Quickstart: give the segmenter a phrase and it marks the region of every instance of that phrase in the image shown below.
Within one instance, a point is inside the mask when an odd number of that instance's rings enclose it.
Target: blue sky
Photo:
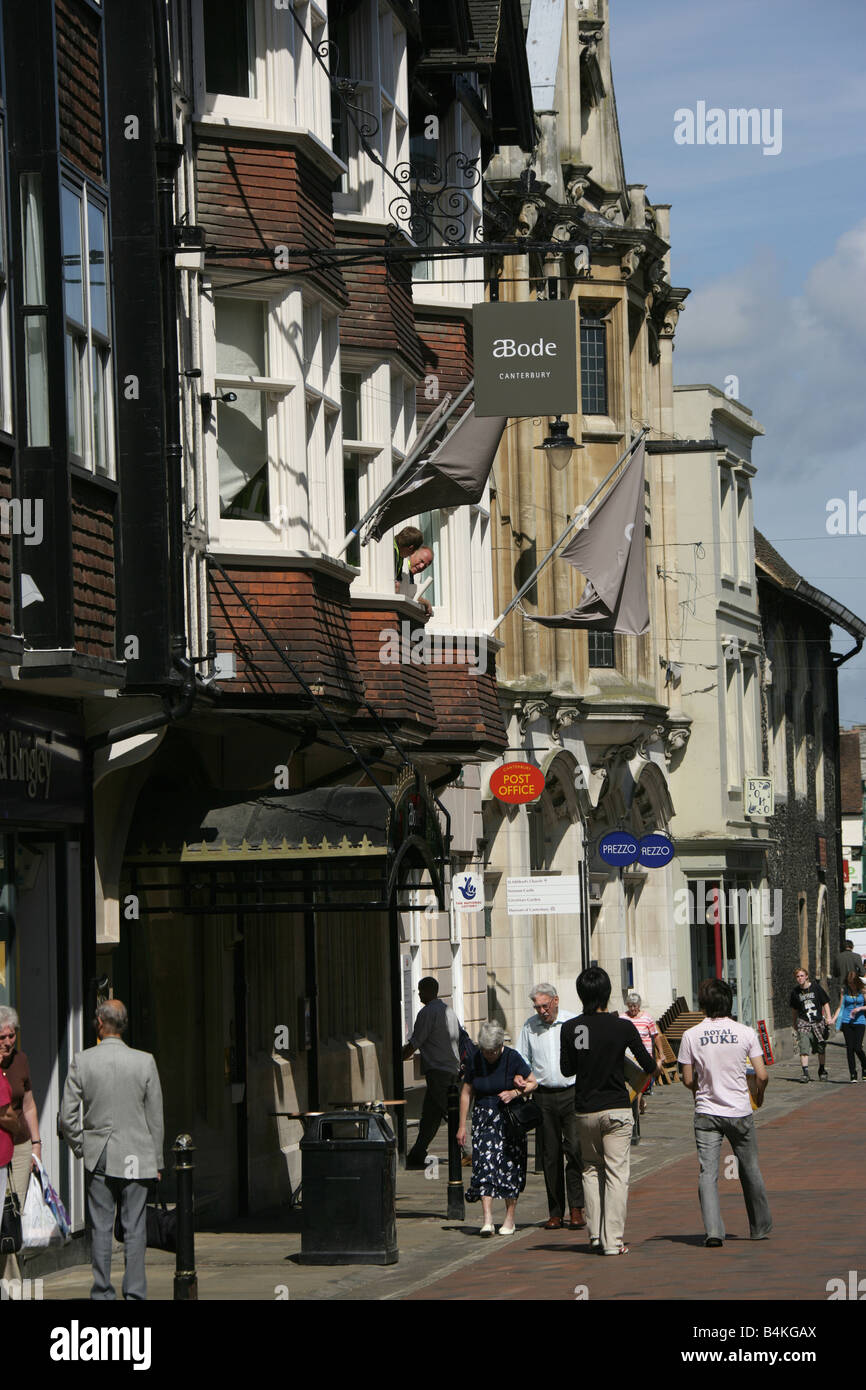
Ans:
[[[675,382],[723,382],[730,374],[739,378],[739,396],[767,431],[754,445],[753,460],[759,470],[754,487],[756,524],[795,568],[866,621],[866,536],[827,536],[827,502],[852,490],[866,503],[866,4],[861,0],[795,0],[610,0],[613,71],[627,181],[645,183],[651,202],[671,203],[672,282],[692,290],[679,321],[674,359]],[[782,146],[778,156],[764,155],[760,146],[679,145],[673,140],[675,110],[696,107],[698,100],[710,107],[782,108]],[[839,671],[842,723],[866,722],[866,648]],[[852,639],[837,633],[834,650],[848,650]]]

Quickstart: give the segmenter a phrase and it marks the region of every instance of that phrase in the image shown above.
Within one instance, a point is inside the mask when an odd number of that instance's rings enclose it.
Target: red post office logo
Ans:
[[[490,792],[499,799],[510,804],[523,804],[537,799],[544,789],[545,783],[544,775],[538,767],[528,763],[515,761],[505,764],[496,770],[490,777]]]

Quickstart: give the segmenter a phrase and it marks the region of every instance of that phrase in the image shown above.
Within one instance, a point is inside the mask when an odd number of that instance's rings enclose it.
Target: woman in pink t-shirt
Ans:
[[[621,1012],[619,1016],[632,1022],[639,1033],[642,1042],[649,1053],[660,1060],[662,1055],[658,1027],[654,1019],[641,1009],[642,1000],[639,993],[633,990],[626,994],[626,1012]],[[645,1113],[646,1105],[646,1095],[653,1085],[650,1077],[640,1097],[639,1114]]]

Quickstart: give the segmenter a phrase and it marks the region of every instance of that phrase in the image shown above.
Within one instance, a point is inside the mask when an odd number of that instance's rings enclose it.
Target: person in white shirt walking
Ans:
[[[725,1235],[718,1194],[719,1158],[724,1137],[729,1140],[738,1164],[738,1171],[749,1221],[750,1236],[754,1241],[767,1238],[773,1226],[765,1186],[760,1169],[748,1077],[749,1062],[754,1071],[755,1105],[761,1106],[768,1079],[761,1046],[755,1031],[731,1018],[733,998],[729,983],[719,979],[706,979],[699,986],[698,1001],[707,1018],[682,1034],[679,1057],[684,1083],[695,1095],[694,1129],[700,1165],[699,1198],[706,1234],[705,1246],[722,1247]]]
[[[427,1150],[447,1113],[448,1090],[451,1084],[459,1080],[459,1022],[454,1011],[438,998],[439,986],[435,977],[425,977],[419,982],[418,992],[423,1006],[416,1017],[413,1032],[403,1050],[404,1061],[419,1050],[421,1057],[421,1067],[426,1083],[426,1090],[416,1142],[407,1156],[406,1168],[425,1169]]]
[[[555,984],[544,982],[536,985],[530,994],[535,1013],[524,1022],[516,1049],[529,1063],[539,1084],[533,1096],[542,1111],[541,1135],[543,1168],[549,1212],[544,1228],[578,1230],[585,1226],[584,1200],[578,1127],[574,1099],[574,1080],[564,1075],[560,1069],[560,1039],[562,1024],[575,1017],[574,1013],[561,1008]],[[564,1221],[567,1195],[569,1219]]]

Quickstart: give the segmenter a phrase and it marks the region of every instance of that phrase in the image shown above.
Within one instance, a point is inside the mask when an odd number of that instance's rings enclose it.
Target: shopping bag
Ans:
[[[46,1247],[54,1241],[60,1242],[63,1238],[54,1216],[45,1200],[38,1176],[34,1171],[31,1177],[21,1215],[22,1241],[23,1248],[35,1248]]]
[[[38,1176],[42,1191],[43,1198],[57,1225],[61,1240],[64,1244],[71,1238],[72,1231],[70,1219],[63,1203],[50,1181],[48,1174],[40,1160],[34,1156],[35,1172],[32,1176]]]

